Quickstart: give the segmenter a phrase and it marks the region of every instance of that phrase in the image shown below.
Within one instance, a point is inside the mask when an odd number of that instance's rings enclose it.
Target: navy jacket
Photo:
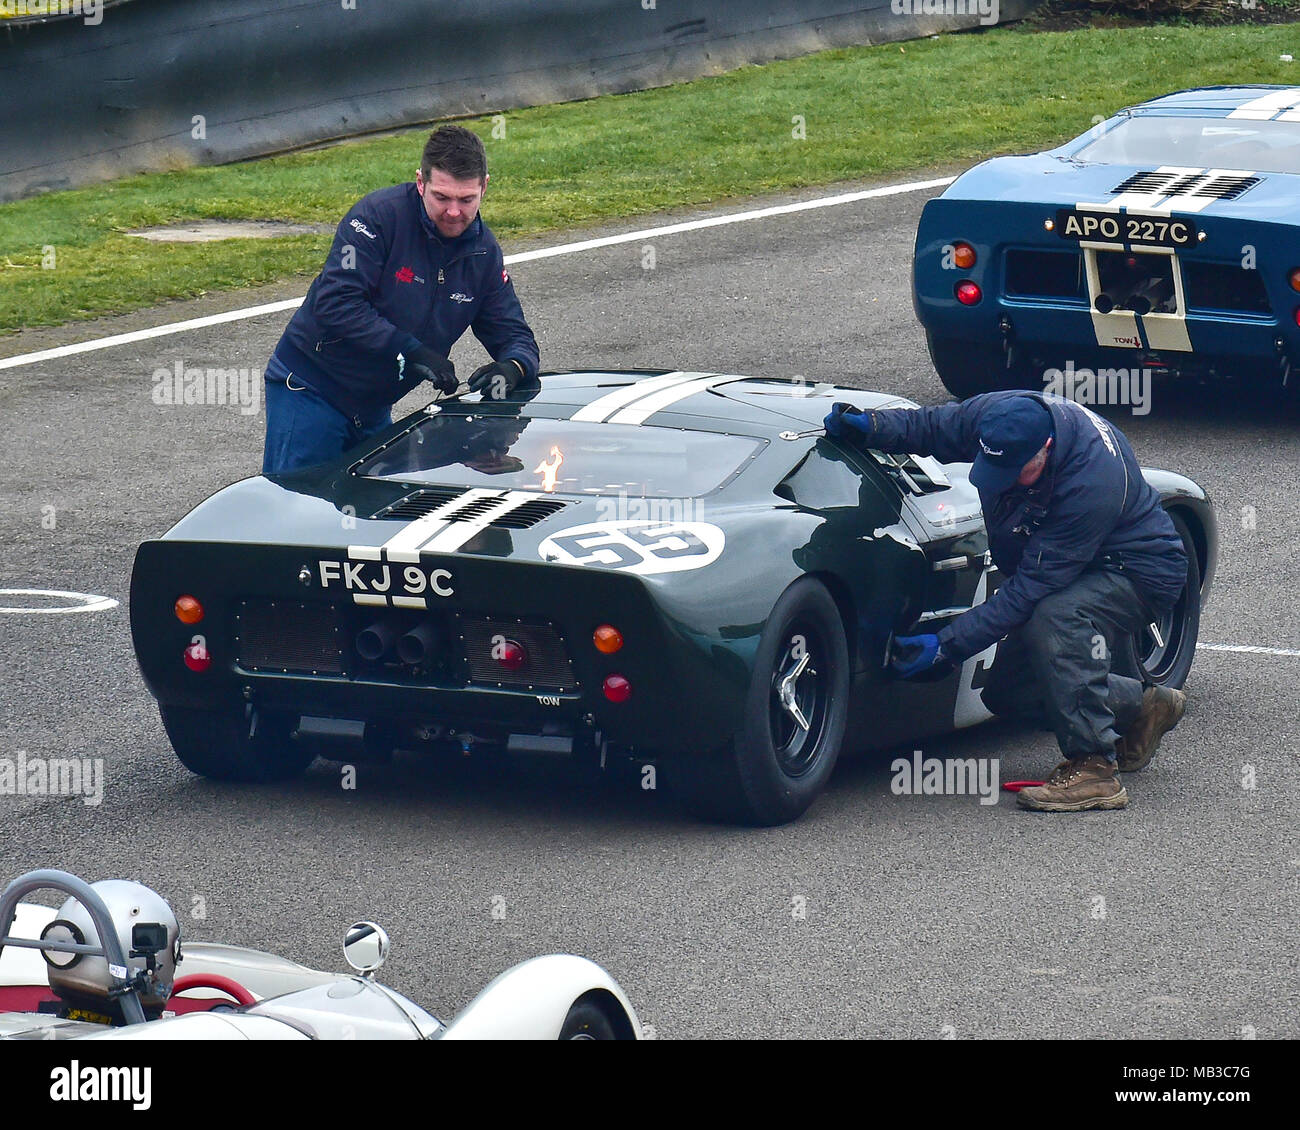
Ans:
[[[458,238],[444,239],[429,218],[413,182],[375,191],[362,198],[341,221],[325,264],[284,331],[275,353],[296,376],[348,416],[371,411],[394,403],[415,386],[409,376],[399,380],[397,356],[423,344],[446,356],[468,326],[496,361],[518,360],[530,379],[538,371],[539,350],[503,264],[502,249],[479,216]]]
[[[1187,563],[1183,544],[1156,491],[1144,479],[1129,442],[1117,428],[1089,410],[1067,399],[1039,396],[1052,412],[1056,432],[1043,475],[1031,488],[1015,486],[1003,495],[981,498],[992,560],[1007,579],[986,602],[958,617],[938,634],[946,655],[958,661],[971,657],[1025,623],[1041,599],[1067,586],[1090,566],[1124,570],[1155,614],[1170,609],[1185,586]],[[972,462],[979,451],[979,422],[984,412],[1000,398],[1027,394],[1013,390],[979,394],[961,403],[927,408],[870,411],[874,432],[865,443],[884,452],[931,455],[943,462]]]

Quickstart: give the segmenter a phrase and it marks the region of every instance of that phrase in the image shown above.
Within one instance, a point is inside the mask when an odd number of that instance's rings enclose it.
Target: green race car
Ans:
[[[864,408],[909,405],[895,396],[793,381],[708,373],[577,371],[543,374],[536,386],[501,402],[454,396],[420,410],[331,463],[288,475],[247,479],[221,490],[136,554],[130,606],[134,648],[176,754],[193,771],[222,780],[271,780],[300,774],[317,756],[352,762],[410,749],[563,753],[607,766],[614,757],[653,765],[702,815],[772,825],[797,818],[824,788],[842,748],[890,748],[988,719],[979,693],[997,645],[934,683],[893,680],[885,664],[891,637],[936,629],[994,592],[998,582],[967,465],[857,451],[824,436],[820,421],[836,399]],[[1188,589],[1174,611],[1133,642],[1129,664],[1172,686],[1185,680],[1217,555],[1217,527],[1208,496],[1194,482],[1169,472],[1147,471],[1188,544]]]

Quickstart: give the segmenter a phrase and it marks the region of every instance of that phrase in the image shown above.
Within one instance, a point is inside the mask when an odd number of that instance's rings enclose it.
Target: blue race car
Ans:
[[[1000,387],[1035,387],[1072,395],[1060,382],[1085,370],[1100,381],[1109,373],[1169,373],[1200,377],[1227,375],[1286,382],[1300,354],[1300,87],[1238,86],[1183,90],[1125,110],[1054,150],[989,160],[968,171],[925,207],[918,228],[913,267],[914,303],[940,380],[958,398]]]

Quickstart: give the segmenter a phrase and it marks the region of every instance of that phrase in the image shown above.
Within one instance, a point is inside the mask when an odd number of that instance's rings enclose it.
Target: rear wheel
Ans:
[[[1175,605],[1151,626],[1145,627],[1128,640],[1125,666],[1145,683],[1180,689],[1184,684],[1192,666],[1199,629],[1200,601],[1200,571],[1194,543],[1187,522],[1180,516],[1171,512],[1170,516],[1183,542],[1188,561],[1186,584]]]
[[[927,333],[927,343],[932,362],[940,379],[949,392],[959,399],[994,390],[1025,387],[1029,373],[1026,366],[1016,363],[1009,368],[1005,351],[1000,344],[978,343],[938,337]]]
[[[683,759],[678,768],[677,786],[691,809],[705,818],[760,825],[778,825],[795,819],[811,805],[827,783],[838,757],[846,724],[849,677],[848,650],[838,608],[824,585],[807,577],[788,588],[772,609],[755,658],[747,697],[744,727],[721,751],[696,759]]]
[[[160,715],[173,748],[181,762],[193,772],[217,780],[241,782],[265,782],[289,779],[301,775],[314,759],[314,754],[301,748],[291,738],[292,720],[286,716],[254,714],[255,724],[240,710],[215,711],[160,705]]]

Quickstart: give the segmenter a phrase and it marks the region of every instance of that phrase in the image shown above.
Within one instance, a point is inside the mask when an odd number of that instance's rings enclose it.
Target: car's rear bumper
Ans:
[[[711,748],[728,737],[741,718],[748,670],[722,660],[715,649],[722,641],[677,630],[638,578],[609,571],[495,559],[430,561],[427,568],[446,565],[448,596],[428,599],[425,609],[362,604],[316,582],[320,562],[336,550],[162,540],[143,543],[136,556],[130,607],[133,641],[142,674],[153,696],[162,704],[214,710],[244,709],[366,723],[384,732],[470,735],[503,742],[522,735],[612,743],[653,752]],[[430,650],[420,662],[404,662],[391,640],[381,659],[366,659],[357,647],[358,634],[377,627],[392,640],[421,625],[430,629]],[[606,622],[618,628],[625,642],[619,651],[606,655],[594,645],[593,630]],[[204,610],[202,621],[185,625],[173,612],[180,594],[196,596]],[[493,648],[510,641],[521,643],[527,659],[516,669],[496,661]],[[604,688],[612,675],[622,675],[632,689],[625,701],[612,701]],[[208,663],[196,671],[184,659],[198,638]]]

